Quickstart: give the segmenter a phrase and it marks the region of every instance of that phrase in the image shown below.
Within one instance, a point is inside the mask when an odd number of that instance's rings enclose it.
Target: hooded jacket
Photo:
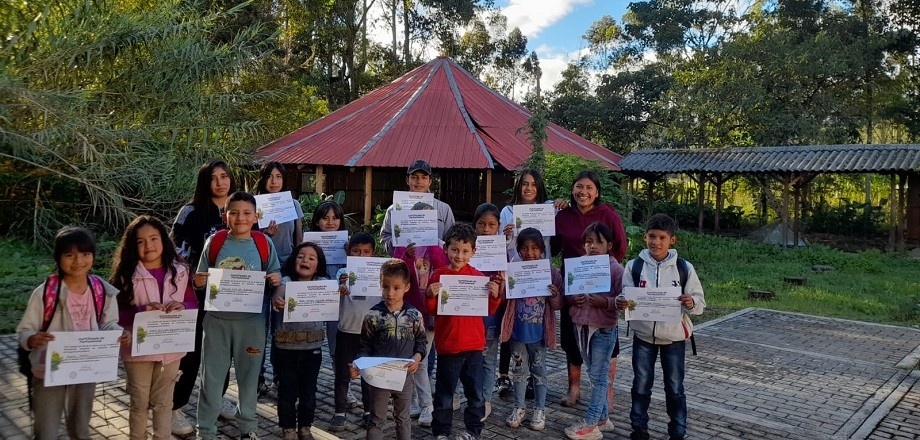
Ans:
[[[684,293],[692,296],[694,300],[694,306],[690,309],[684,308],[681,322],[647,321],[630,320],[630,327],[637,337],[648,343],[664,345],[689,339],[693,331],[693,325],[688,315],[702,315],[706,305],[703,289],[693,265],[688,262],[688,273],[686,285],[683,289]],[[673,249],[669,250],[668,256],[662,261],[655,260],[646,248],[640,252],[639,256],[644,262],[640,278],[640,285],[644,282],[646,286],[655,287],[679,285],[680,279],[677,263],[677,251]],[[636,259],[628,261],[622,280],[623,288],[630,287],[635,287],[632,276],[632,267]]]

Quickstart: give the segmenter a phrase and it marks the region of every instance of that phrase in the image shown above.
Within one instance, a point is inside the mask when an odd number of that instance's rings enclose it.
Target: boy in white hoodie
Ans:
[[[683,385],[685,369],[685,342],[692,335],[693,327],[688,315],[701,315],[706,305],[702,286],[692,265],[677,256],[677,252],[671,248],[676,242],[677,221],[663,214],[655,214],[649,219],[644,237],[647,249],[641,251],[638,258],[628,261],[622,281],[624,290],[628,287],[682,287],[680,299],[683,314],[679,322],[631,320],[630,326],[633,331],[632,358],[634,377],[631,391],[632,405],[630,416],[632,431],[630,438],[634,440],[646,440],[650,438],[648,431],[648,409],[650,404],[656,358],[660,352],[667,411],[669,416],[668,431],[670,440],[683,440],[686,434],[687,408]],[[617,308],[624,309],[629,308],[629,301],[621,294],[617,299]],[[641,264],[637,284],[632,275],[636,264]],[[681,283],[680,271],[686,272],[685,283]]]

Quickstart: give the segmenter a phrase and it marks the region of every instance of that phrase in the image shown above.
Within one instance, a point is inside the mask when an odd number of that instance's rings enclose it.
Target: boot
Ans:
[[[610,362],[610,368],[608,374],[607,402],[608,409],[608,413],[612,414],[614,406],[614,381],[616,376],[617,364],[617,359],[613,358]]]
[[[565,407],[571,407],[577,404],[580,398],[581,367],[570,364],[568,364],[568,394],[560,401],[561,405]]]

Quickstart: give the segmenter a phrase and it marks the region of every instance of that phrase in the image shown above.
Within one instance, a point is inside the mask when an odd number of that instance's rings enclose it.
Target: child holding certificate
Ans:
[[[501,319],[505,312],[503,301],[495,312],[484,318],[486,345],[483,362],[483,395],[485,415],[483,421],[490,415],[492,395],[495,388],[497,360],[499,349],[499,328]],[[500,212],[496,206],[490,203],[483,203],[477,207],[474,213],[473,222],[477,236],[488,236],[497,235],[500,230]],[[485,271],[484,275],[504,280],[504,273],[495,271],[491,272]],[[504,288],[503,281],[499,287]]]
[[[346,230],[343,208],[334,201],[328,200],[321,203],[315,208],[311,219],[310,230],[316,232],[329,232]],[[330,355],[334,360],[337,352],[337,335],[338,321],[326,321],[327,342]],[[320,269],[321,275],[331,278],[335,277],[339,269],[344,268],[344,265],[333,265],[325,264]],[[349,400],[355,403],[354,397],[349,394]]]
[[[444,235],[445,247],[449,263],[432,274],[428,287],[426,305],[430,314],[435,316],[435,344],[438,352],[432,430],[437,439],[449,437],[452,429],[453,409],[453,397],[458,381],[462,383],[467,401],[464,417],[465,431],[458,439],[477,439],[482,432],[485,410],[482,395],[483,371],[483,352],[486,341],[482,316],[438,316],[439,302],[447,297],[440,296],[441,288],[440,279],[442,275],[484,276],[483,274],[468,264],[475,252],[476,236],[474,229],[469,224],[459,223],[450,227]],[[500,279],[491,279],[488,284],[488,314],[494,314],[500,303]]]
[[[380,274],[382,300],[372,307],[365,317],[363,323],[357,357],[381,357],[410,359],[404,366],[408,376],[420,369],[420,364],[427,350],[427,343],[424,324],[421,312],[403,300],[410,289],[410,279],[407,265],[402,260],[392,259],[381,265]],[[386,421],[389,401],[393,398],[393,414],[396,425],[396,439],[401,440],[411,440],[411,432],[409,402],[414,384],[410,377],[406,377],[402,390],[396,391],[370,386],[371,404],[371,416],[366,435],[369,440],[383,440],[382,424]]]
[[[265,316],[260,310],[249,313],[233,311],[207,311],[203,321],[201,380],[198,404],[198,438],[207,440],[217,438],[217,421],[222,405],[222,395],[225,379],[232,363],[235,369],[239,392],[239,405],[236,417],[239,429],[247,439],[257,439],[257,419],[256,410],[259,375],[265,343]],[[196,289],[205,289],[211,267],[235,270],[266,271],[265,281],[271,288],[281,285],[280,266],[274,246],[270,240],[264,240],[268,253],[264,264],[252,230],[257,224],[256,201],[252,195],[240,191],[230,195],[227,200],[225,215],[229,231],[211,262],[211,246],[217,234],[211,236],[204,245],[193,284]]]
[[[275,374],[278,379],[278,414],[283,440],[303,440],[312,439],[311,428],[315,417],[317,380],[322,360],[321,346],[325,338],[324,323],[320,322],[293,322],[281,323],[274,333],[273,349],[277,349],[275,356]],[[285,284],[292,281],[308,281],[329,279],[323,274],[326,262],[324,253],[317,244],[306,242],[296,246],[292,255],[282,268],[282,285],[275,289],[272,301],[273,311],[283,312],[287,305],[285,298]]]
[[[613,426],[609,419],[609,412],[607,394],[608,383],[612,384],[616,363],[611,358],[617,345],[618,335],[617,323],[618,313],[616,298],[621,288],[623,269],[614,256],[609,256],[610,260],[611,291],[603,293],[581,294],[566,297],[566,301],[570,306],[569,312],[573,323],[577,343],[591,380],[592,390],[584,420],[565,428],[565,434],[570,439],[598,440],[603,438],[603,431],[611,431]],[[609,255],[613,245],[613,233],[608,226],[600,222],[594,222],[583,231],[582,238],[585,254],[589,256]]]
[[[56,270],[46,281],[33,290],[22,318],[17,328],[20,346],[28,351],[33,376],[31,386],[34,435],[38,439],[57,439],[61,417],[66,406],[66,426],[69,438],[90,439],[89,426],[96,383],[88,383],[45,387],[45,376],[46,346],[55,339],[53,332],[113,330],[121,329],[118,323],[117,289],[94,275],[90,275],[96,253],[96,242],[91,232],[83,228],[65,226],[55,236],[53,253]],[[126,333],[120,340],[124,345],[130,339]],[[50,300],[51,307],[45,308],[45,300]]]
[[[121,291],[117,296],[119,307],[119,324],[125,329],[133,329],[136,313],[148,311],[160,311],[166,313],[184,310],[196,310],[198,302],[189,279],[189,269],[179,258],[165,225],[158,219],[148,216],[139,216],[128,225],[113,258],[111,284]],[[127,378],[126,390],[130,397],[129,428],[131,440],[146,440],[148,415],[152,411],[153,438],[159,440],[171,438],[173,393],[179,374],[179,360],[185,356],[185,352],[138,356],[132,356],[132,345],[142,337],[138,334],[132,343],[122,347],[121,356]]]
[[[525,417],[525,391],[529,377],[533,376],[535,407],[529,425],[531,430],[542,431],[545,427],[545,410],[547,390],[546,375],[546,349],[556,349],[556,325],[555,310],[560,310],[562,303],[561,293],[564,289],[563,279],[558,270],[551,267],[552,283],[547,288],[547,296],[534,297],[519,299],[509,299],[501,323],[500,339],[503,343],[510,341],[512,353],[510,371],[514,389],[515,407],[505,421],[509,427],[516,428],[521,425]],[[516,239],[517,251],[523,261],[542,260],[546,251],[544,238],[538,230],[532,227],[521,230]]]
[[[644,239],[647,248],[641,251],[638,258],[629,261],[626,266],[627,275],[622,278],[623,288],[681,287],[679,300],[682,313],[680,321],[630,321],[633,332],[632,360],[634,375],[632,386],[632,405],[630,416],[632,431],[630,439],[646,440],[650,438],[648,430],[648,411],[650,404],[656,358],[660,352],[667,411],[669,416],[668,431],[670,439],[682,439],[686,436],[687,408],[683,385],[685,366],[685,342],[692,334],[693,326],[688,316],[702,314],[706,305],[702,286],[692,265],[677,256],[677,252],[671,248],[676,242],[677,221],[663,214],[655,214],[648,221]],[[616,299],[618,307],[624,309],[636,306],[622,295]],[[629,274],[637,275],[638,283]],[[682,265],[685,276],[681,277]]]

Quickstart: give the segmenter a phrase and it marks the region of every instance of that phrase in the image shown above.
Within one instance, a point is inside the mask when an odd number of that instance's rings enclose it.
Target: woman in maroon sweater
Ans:
[[[572,184],[570,206],[560,211],[555,217],[556,234],[551,244],[551,249],[561,249],[563,259],[583,256],[585,252],[582,243],[582,233],[592,222],[601,222],[610,228],[613,233],[613,239],[610,254],[622,263],[625,257],[627,248],[627,239],[624,227],[619,215],[613,207],[601,201],[601,186],[599,176],[593,170],[585,170],[576,175]],[[560,315],[560,324],[561,346],[565,352],[568,364],[568,395],[560,401],[563,406],[574,406],[580,397],[581,366],[583,362],[576,342],[573,325],[568,306],[564,306]],[[614,350],[614,356],[618,355],[618,350]]]

